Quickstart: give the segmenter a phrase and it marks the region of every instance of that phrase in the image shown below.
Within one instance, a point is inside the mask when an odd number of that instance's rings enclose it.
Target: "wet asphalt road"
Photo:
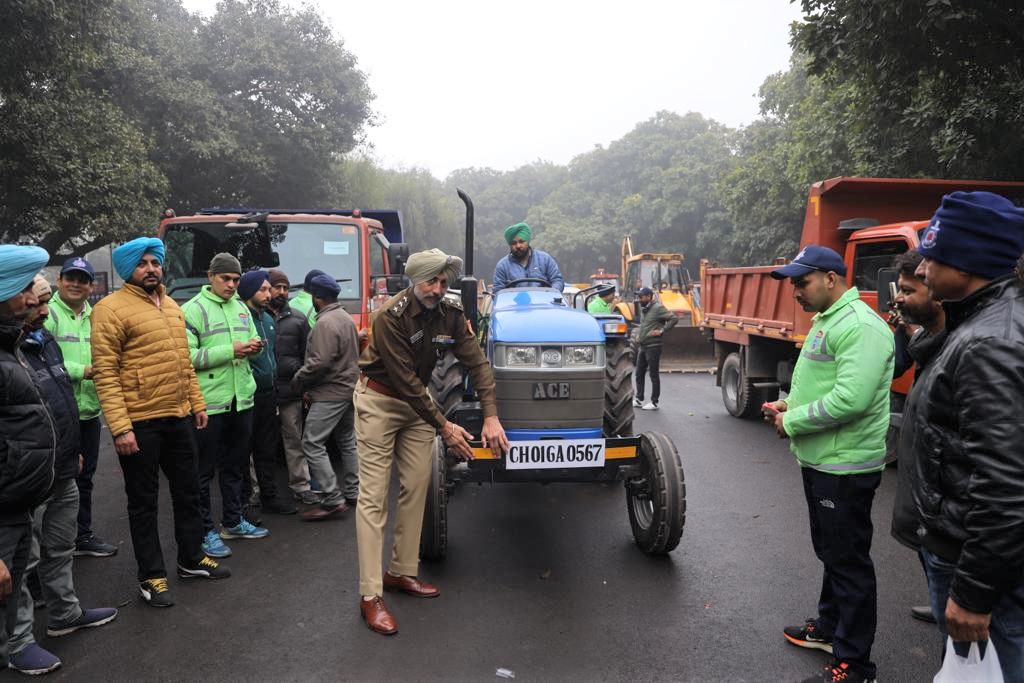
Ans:
[[[76,558],[75,578],[84,606],[119,605],[122,612],[113,624],[57,639],[45,637],[45,610],[37,611],[37,640],[62,658],[65,665],[48,680],[494,680],[498,666],[514,671],[516,680],[798,681],[828,661],[824,653],[796,648],[783,641],[781,627],[814,615],[821,569],[811,550],[799,473],[785,445],[765,424],[735,420],[726,414],[712,376],[671,374],[663,377],[662,411],[638,414],[638,429],[665,431],[682,454],[688,494],[687,522],[681,545],[668,557],[648,558],[633,546],[621,485],[473,485],[459,489],[449,506],[449,555],[443,563],[423,565],[422,576],[439,584],[443,595],[434,601],[391,595],[386,600],[398,620],[399,634],[388,638],[372,634],[359,619],[354,519],[310,524],[293,517],[263,517],[272,534],[264,540],[231,541],[233,577],[225,581],[170,581],[178,604],[167,611],[150,608],[139,600],[120,475],[106,432],[96,491],[95,529],[121,549],[116,558]],[[888,534],[896,472],[886,473],[875,503],[875,560],[879,578],[879,625],[874,654],[882,681],[927,681],[938,668],[941,643],[933,627],[911,620],[908,607],[926,602],[926,585],[916,557]],[[169,497],[161,497],[165,557],[173,564]],[[21,675],[5,671],[0,679],[15,680]]]

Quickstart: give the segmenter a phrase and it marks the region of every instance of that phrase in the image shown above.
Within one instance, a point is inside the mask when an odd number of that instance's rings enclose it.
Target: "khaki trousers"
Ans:
[[[366,387],[365,379],[361,379],[354,392],[355,424],[359,464],[359,494],[356,513],[356,525],[360,576],[359,583],[361,596],[382,596],[383,537],[388,515],[388,495],[393,461],[397,465],[400,488],[398,496],[392,555],[389,571],[394,575],[418,575],[419,549],[425,503],[431,472],[432,449],[436,432],[406,402],[380,394]]]
[[[303,405],[301,399],[279,403],[278,411],[281,427],[281,433],[287,467],[289,475],[289,487],[293,493],[298,494],[310,490],[310,476],[306,459],[302,449],[303,423]]]

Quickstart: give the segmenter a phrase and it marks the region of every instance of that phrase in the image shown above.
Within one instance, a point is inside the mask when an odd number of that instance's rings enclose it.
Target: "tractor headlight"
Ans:
[[[567,346],[565,349],[565,364],[569,366],[590,365],[594,365],[596,356],[596,346]]]
[[[506,357],[507,365],[512,366],[536,366],[538,363],[538,355],[536,347],[528,346],[508,346],[506,352]]]

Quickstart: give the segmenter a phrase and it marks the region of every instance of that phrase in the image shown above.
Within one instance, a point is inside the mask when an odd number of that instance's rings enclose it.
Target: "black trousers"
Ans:
[[[248,477],[249,457],[252,440],[253,409],[238,411],[233,407],[228,412],[209,416],[208,427],[198,432],[199,450],[199,504],[205,532],[214,530],[211,509],[210,486],[216,472],[218,478],[222,505],[221,524],[230,528],[240,523],[242,511],[242,494],[243,476]]]
[[[200,515],[195,434],[190,417],[178,418],[171,417],[134,422],[133,428],[140,451],[134,455],[118,457],[124,477],[130,528],[140,581],[167,576],[159,537],[158,518],[159,475],[161,468],[168,480],[173,508],[175,538],[178,550],[178,563],[187,566],[195,566],[204,557],[201,547],[203,529]]]
[[[661,344],[639,346],[636,364],[636,391],[635,396],[637,400],[643,400],[645,391],[645,374],[649,371],[651,379],[651,401],[657,405],[660,397],[660,360],[662,349]]]
[[[252,460],[262,500],[271,500],[277,498],[277,490],[275,474],[281,448],[281,437],[280,422],[277,413],[277,399],[275,390],[256,392],[254,399],[252,437]],[[248,500],[252,492],[251,478],[247,469],[243,474],[243,502]]]
[[[875,678],[875,665],[870,658],[877,623],[876,576],[870,554],[873,531],[871,511],[874,496],[881,480],[881,472],[847,475],[828,474],[806,467],[801,469],[808,508],[812,543],[817,556],[824,566],[816,626],[823,635],[832,635],[834,658],[847,662],[869,678]]]
[[[79,509],[77,519],[77,538],[81,539],[92,534],[91,521],[91,509],[93,485],[93,478],[98,465],[101,424],[100,417],[80,421],[81,445],[81,451],[83,458],[83,465],[82,470],[75,479],[79,493]]]

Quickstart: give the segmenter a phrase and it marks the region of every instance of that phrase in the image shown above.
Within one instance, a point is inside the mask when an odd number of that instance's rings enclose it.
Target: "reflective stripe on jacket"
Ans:
[[[49,315],[44,324],[56,340],[64,359],[64,365],[71,381],[81,421],[98,417],[101,411],[93,380],[84,378],[85,367],[92,365],[91,337],[91,323],[92,307],[86,300],[81,316],[76,315],[58,294],[50,299],[49,306]]]
[[[892,331],[859,297],[858,289],[852,287],[826,311],[815,316],[795,367],[783,423],[791,439],[791,449],[801,465],[832,474],[852,474],[883,470],[886,452],[885,441],[890,419],[890,387],[893,369],[894,343]]]
[[[233,401],[239,412],[253,407],[256,384],[248,358],[235,358],[234,341],[245,343],[259,336],[253,321],[251,311],[237,295],[226,301],[212,292],[210,285],[205,285],[200,292],[182,306],[185,318],[190,357],[210,416],[231,411]]]

